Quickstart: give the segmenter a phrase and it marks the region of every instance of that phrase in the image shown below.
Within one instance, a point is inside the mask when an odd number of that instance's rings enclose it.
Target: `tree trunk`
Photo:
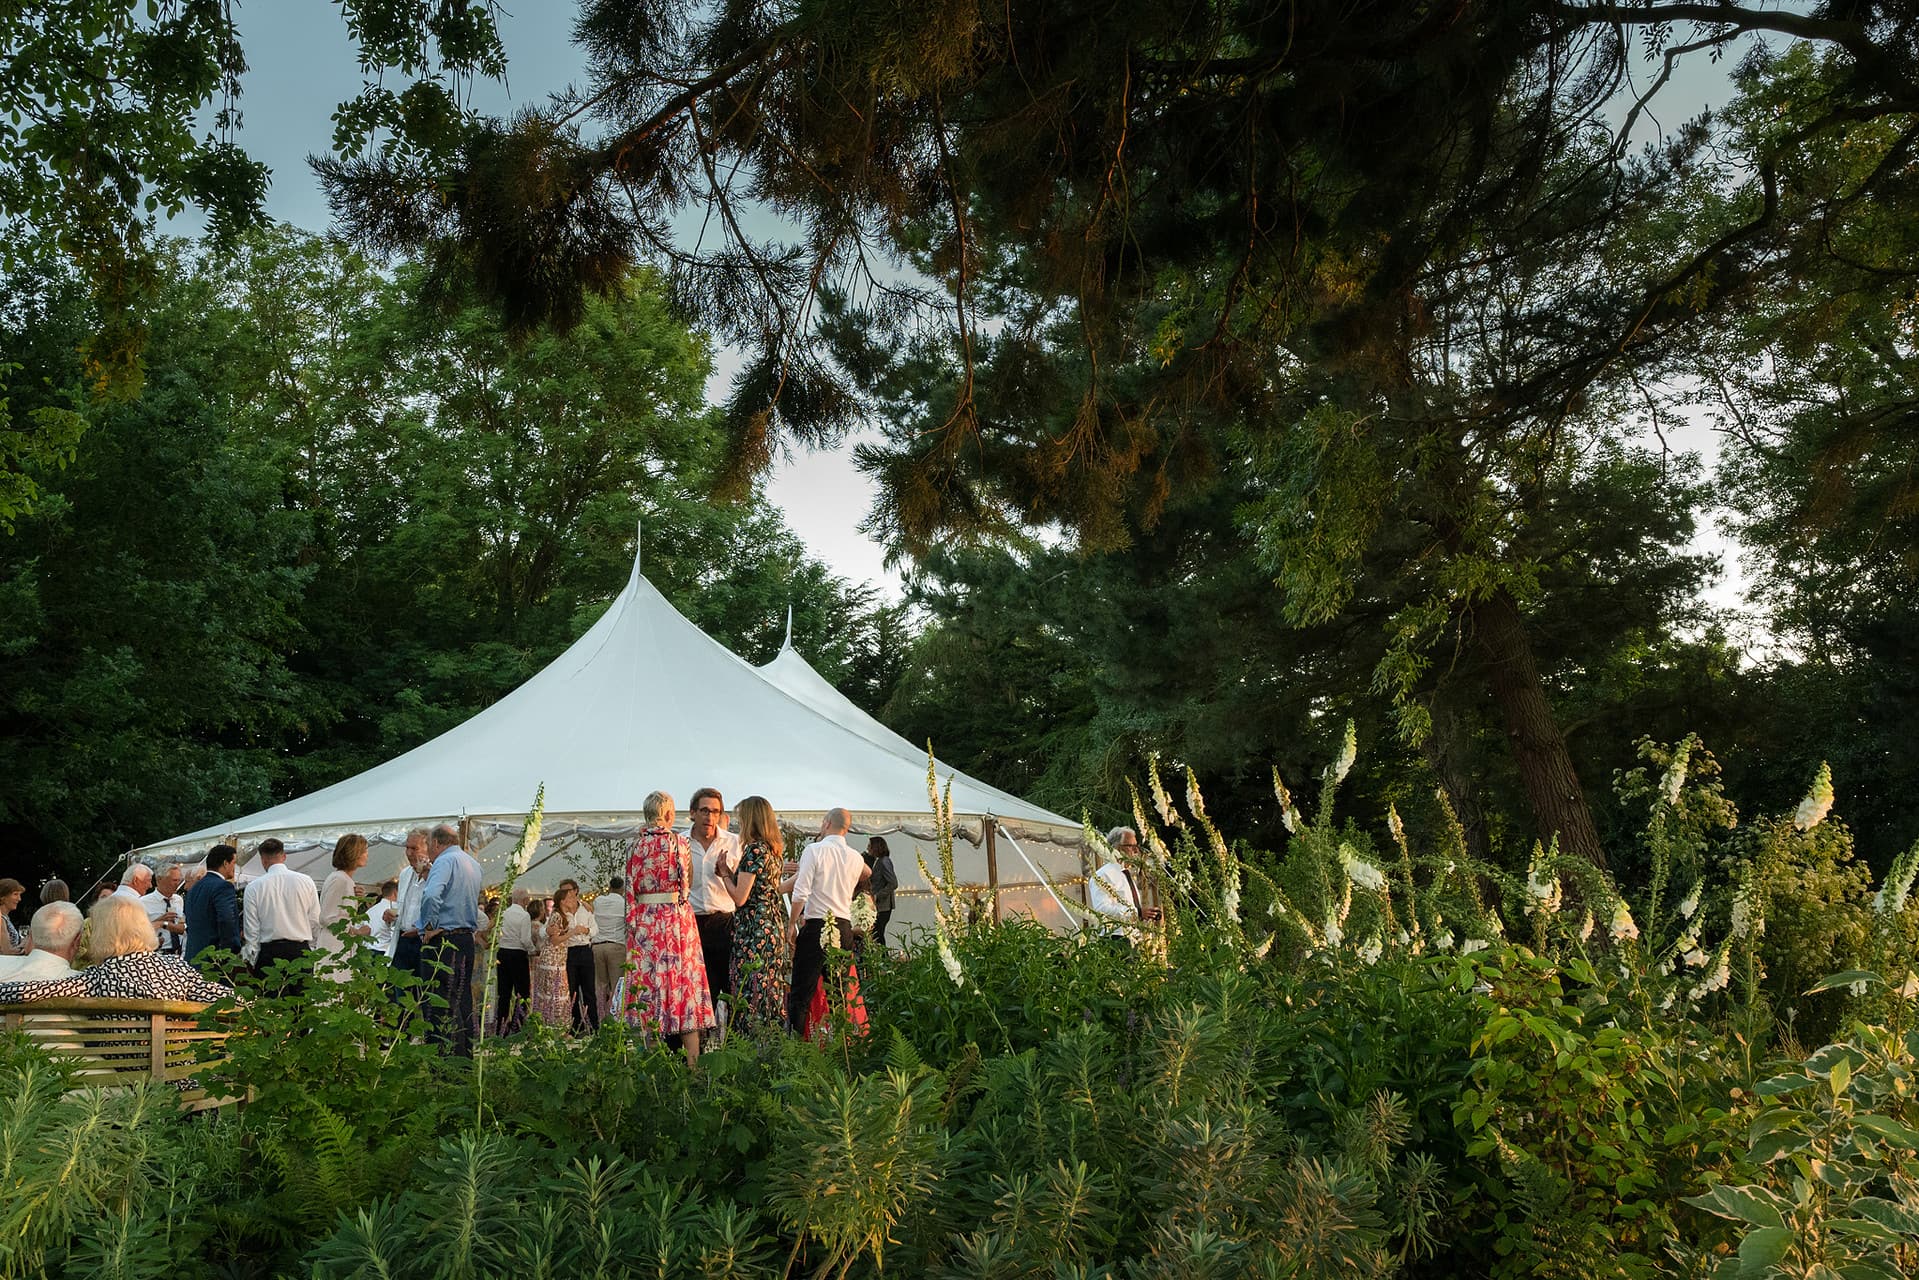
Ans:
[[[1561,851],[1584,858],[1603,870],[1607,865],[1597,832],[1563,737],[1552,712],[1517,603],[1503,587],[1473,609],[1475,639],[1487,661],[1489,686],[1502,715],[1518,772],[1542,840],[1557,834]]]
[[[1471,858],[1484,864],[1489,858],[1488,835],[1483,799],[1471,744],[1471,731],[1457,707],[1459,695],[1445,678],[1434,689],[1430,702],[1433,729],[1421,742],[1421,751],[1439,783],[1446,792],[1463,831],[1466,851]]]

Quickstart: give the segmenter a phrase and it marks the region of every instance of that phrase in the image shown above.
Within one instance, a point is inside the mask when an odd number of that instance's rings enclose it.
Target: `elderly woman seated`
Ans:
[[[158,938],[146,911],[137,900],[117,895],[97,902],[90,915],[91,934],[86,954],[92,966],[70,978],[56,981],[0,983],[0,1005],[55,999],[92,998],[165,1000],[210,1003],[234,995],[232,988],[206,980],[196,969],[177,957],[157,954]]]

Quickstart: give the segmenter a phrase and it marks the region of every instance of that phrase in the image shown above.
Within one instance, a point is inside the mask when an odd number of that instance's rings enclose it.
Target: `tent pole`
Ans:
[[[993,816],[988,815],[983,818],[983,834],[993,921],[997,923],[1001,920],[1000,907],[1000,899],[996,841],[997,823]]]

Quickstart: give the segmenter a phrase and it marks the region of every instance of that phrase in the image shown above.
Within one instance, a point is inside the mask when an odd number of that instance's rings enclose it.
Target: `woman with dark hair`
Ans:
[[[871,894],[876,915],[871,935],[875,945],[883,948],[886,944],[885,932],[895,905],[895,896],[899,881],[892,860],[888,843],[883,837],[873,836],[867,841],[866,860],[872,873],[866,888]]]
[[[14,879],[0,877],[0,918],[4,918],[4,929],[0,931],[0,955],[25,955],[32,949],[28,930],[15,924],[12,914],[24,896],[24,884]]]
[[[531,1012],[548,1026],[558,1028],[566,1026],[569,1018],[570,996],[566,975],[566,946],[550,937],[548,930],[552,915],[546,898],[535,896],[528,905],[533,939]]]
[[[548,941],[564,949],[565,978],[568,986],[572,1029],[576,1035],[598,1031],[599,1016],[592,943],[593,922],[590,910],[583,904],[577,882],[569,878],[561,881],[555,895],[554,911],[548,926]]]
[[[368,842],[362,834],[348,833],[337,840],[332,856],[332,871],[321,888],[319,896],[320,928],[317,938],[319,948],[330,956],[341,954],[349,945],[335,934],[332,926],[359,914],[354,896],[355,888],[354,872],[365,866],[369,856]],[[348,939],[371,936],[372,928],[363,920],[353,920],[344,931]]]

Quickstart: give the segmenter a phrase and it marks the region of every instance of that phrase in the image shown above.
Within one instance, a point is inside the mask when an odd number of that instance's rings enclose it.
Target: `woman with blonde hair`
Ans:
[[[716,1023],[695,917],[690,904],[691,849],[686,837],[672,830],[676,810],[671,794],[655,790],[643,802],[647,827],[638,837],[629,856],[625,876],[627,884],[628,982],[626,1017],[629,1025],[655,1030],[669,1038],[677,1037],[690,1066],[697,1061],[702,1033]]]
[[[536,897],[527,905],[535,952],[531,962],[532,978],[531,1012],[549,1027],[561,1028],[568,1024],[570,996],[566,975],[566,948],[563,942],[552,938],[548,930],[551,914],[545,897]]]
[[[177,956],[157,954],[158,938],[143,906],[135,899],[116,895],[98,902],[91,912],[88,951],[92,966],[74,977],[50,982],[0,984],[0,1004],[64,998],[152,999],[210,1003],[233,995],[232,987],[207,981],[197,970]]]
[[[731,959],[732,991],[742,1025],[783,1025],[786,1019],[788,993],[785,973],[789,960],[785,906],[782,899],[783,839],[776,813],[767,799],[750,795],[737,805],[742,854],[737,869],[723,876],[735,905]]]

